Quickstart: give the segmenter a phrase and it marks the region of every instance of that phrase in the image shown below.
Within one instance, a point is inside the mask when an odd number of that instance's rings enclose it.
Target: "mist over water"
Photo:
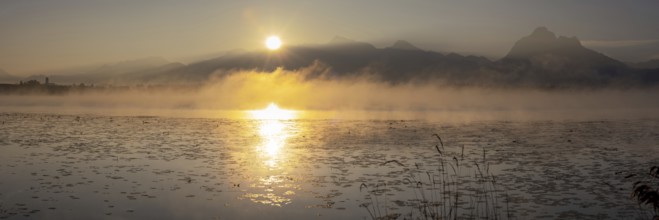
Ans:
[[[395,84],[379,81],[367,74],[360,74],[353,77],[333,78],[316,68],[310,67],[298,71],[276,70],[272,72],[242,71],[218,73],[207,82],[192,89],[180,89],[165,87],[147,90],[134,89],[108,92],[98,91],[60,95],[0,95],[2,111],[58,113],[83,113],[107,115],[143,115],[187,117],[234,118],[245,117],[240,111],[263,108],[273,101],[284,108],[302,111],[301,118],[331,119],[337,118],[350,119],[421,119],[453,121],[504,120],[531,120],[574,119],[587,120],[633,118],[656,118],[659,107],[659,90],[654,88],[642,89],[560,89],[502,88],[467,86],[460,87],[444,85],[435,81],[401,83]]]
[[[21,215],[28,217],[94,218],[98,217],[178,219],[186,217],[244,219],[367,219],[375,210],[395,216],[429,216],[415,211],[428,204],[437,204],[435,214],[454,212],[459,218],[475,219],[479,216],[506,216],[510,219],[569,218],[618,219],[634,215],[647,215],[629,198],[630,175],[643,172],[657,162],[655,145],[659,128],[659,97],[657,89],[546,89],[450,85],[434,79],[404,83],[387,82],[368,72],[335,78],[325,67],[311,67],[293,71],[278,69],[271,72],[255,71],[217,72],[202,85],[182,85],[174,82],[130,87],[72,89],[61,95],[0,95],[0,144],[7,154],[0,154],[0,168],[9,184],[0,184],[5,200],[0,200],[0,218]],[[281,112],[294,112],[297,117],[279,117]],[[446,186],[453,187],[456,193],[444,193]],[[252,117],[254,112],[262,112],[266,118]],[[459,166],[451,175],[448,166]],[[456,195],[447,199],[439,194]]]
[[[99,1],[77,0],[55,1],[0,1],[0,202],[0,219],[378,219],[654,219],[659,220],[659,56],[658,1],[598,1],[597,7],[586,1],[288,1]]]

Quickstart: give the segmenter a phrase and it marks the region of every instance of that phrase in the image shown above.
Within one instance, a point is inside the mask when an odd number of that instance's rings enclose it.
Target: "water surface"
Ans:
[[[648,217],[629,197],[632,181],[623,176],[642,172],[659,163],[659,120],[616,119],[598,120],[475,121],[464,123],[447,123],[423,120],[311,120],[272,120],[117,116],[85,114],[0,113],[0,218],[23,219],[183,219],[369,219],[373,216],[397,215],[417,217],[423,214],[417,209],[424,202],[432,202],[437,213],[448,213],[451,205],[443,199],[441,186],[454,187],[460,194],[456,212],[463,218],[482,216],[521,219],[611,219]],[[496,184],[484,185],[478,182],[479,171],[495,178]],[[448,168],[447,163],[459,166],[457,171]],[[433,134],[437,134],[443,139],[441,144]]]

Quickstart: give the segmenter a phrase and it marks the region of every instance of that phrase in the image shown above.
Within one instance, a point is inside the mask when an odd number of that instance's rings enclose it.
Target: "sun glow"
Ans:
[[[271,36],[267,38],[265,43],[267,48],[271,50],[276,50],[280,48],[282,44],[282,42],[278,36]]]
[[[286,125],[279,121],[264,121],[260,126],[259,132],[261,136],[264,140],[261,150],[269,157],[266,163],[271,167],[276,166],[276,160],[275,160],[278,155],[281,148],[285,145],[285,141],[288,136],[286,130],[285,132]]]
[[[296,117],[297,113],[296,111],[281,109],[275,104],[274,103],[270,103],[267,108],[260,110],[255,110],[249,111],[250,114],[253,119],[268,120],[286,120],[293,119]]]

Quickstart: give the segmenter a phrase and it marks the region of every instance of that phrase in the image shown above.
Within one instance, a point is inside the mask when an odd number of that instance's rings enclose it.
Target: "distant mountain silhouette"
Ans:
[[[42,81],[45,77],[49,77],[51,82],[60,84],[83,83],[91,84],[92,83],[130,83],[129,79],[139,78],[143,75],[157,72],[159,73],[168,68],[165,67],[178,67],[183,66],[183,64],[177,63],[173,63],[161,57],[148,57],[139,59],[99,65],[76,68],[55,72],[55,74],[50,74],[49,72],[45,72],[29,76],[25,80],[33,79]]]
[[[582,42],[588,48],[596,50],[613,58],[620,60],[633,60],[637,62],[653,59],[659,59],[659,39],[648,39],[644,40],[623,40],[617,41],[613,40],[609,41],[603,40],[597,40]]]
[[[192,81],[205,80],[212,74],[221,75],[231,70],[247,69],[252,70],[271,71],[279,67],[289,70],[295,70],[310,66],[315,63],[320,63],[327,67],[329,71],[320,71],[324,77],[337,77],[350,76],[366,72],[377,76],[382,80],[395,83],[404,82],[418,78],[422,79],[443,77],[454,78],[461,78],[478,73],[483,66],[490,66],[492,62],[482,57],[469,56],[465,57],[457,54],[446,56],[440,53],[420,50],[408,43],[400,42],[396,44],[405,48],[390,48],[379,49],[370,44],[356,41],[341,37],[335,37],[326,44],[314,45],[289,46],[274,52],[266,51],[248,52],[240,54],[228,55],[195,63],[163,73],[160,77],[170,80],[185,81]],[[312,75],[309,77],[315,77],[320,75]]]
[[[351,44],[360,43],[358,42],[347,38],[342,36],[335,36],[326,44],[331,45],[340,45]]]
[[[15,83],[21,78],[10,74],[4,70],[0,68],[0,83]]]
[[[527,59],[536,56],[543,55],[548,53],[565,52],[582,49],[580,47],[580,42],[575,38],[557,37],[555,34],[544,27],[538,27],[528,36],[524,37],[517,41],[506,56],[506,58],[515,59]]]
[[[367,43],[356,41],[340,36],[335,37],[326,44],[289,46],[276,51],[256,51],[231,54],[183,66],[169,68],[164,72],[154,72],[136,80],[143,83],[158,82],[196,83],[205,81],[212,75],[221,77],[235,70],[273,71],[277,68],[296,70],[319,64],[323,69],[314,72],[307,77],[349,77],[365,73],[391,83],[402,83],[412,81],[423,81],[428,82],[432,80],[452,85],[521,86],[552,88],[583,86],[589,87],[650,85],[659,82],[657,71],[635,69],[621,62],[584,47],[576,37],[569,37],[558,36],[544,27],[539,27],[528,36],[522,38],[514,44],[509,53],[501,60],[493,61],[477,56],[465,56],[454,53],[444,54],[431,51],[423,51],[405,41],[397,41],[390,47],[381,49]]]
[[[624,66],[623,63],[606,56],[602,54],[586,48],[582,46],[579,40],[575,37],[570,38],[562,36],[558,37],[544,27],[536,28],[531,35],[524,37],[515,43],[508,54],[503,58],[506,59],[531,60],[538,59],[561,58],[562,61],[574,63],[603,64],[612,64]]]
[[[223,77],[238,70],[252,70],[269,72],[279,68],[292,71],[305,69],[309,78],[321,77],[330,79],[356,76],[366,74],[382,81],[394,84],[414,81],[458,86],[467,85],[473,86],[562,88],[563,87],[605,87],[610,86],[625,87],[659,85],[659,69],[643,69],[632,67],[583,46],[577,38],[558,36],[544,27],[539,27],[530,34],[517,41],[505,57],[496,61],[477,56],[465,56],[454,53],[444,54],[431,51],[424,51],[405,41],[397,41],[391,47],[378,48],[368,43],[361,42],[338,36],[324,44],[308,45],[292,45],[283,47],[276,51],[239,51],[186,65],[180,63],[170,62],[160,58],[150,58],[101,66],[78,74],[68,75],[69,80],[123,84],[173,84],[204,83],[212,77]],[[64,76],[52,76],[51,82],[65,81]],[[309,66],[315,67],[310,71]]]
[[[653,59],[647,61],[635,63],[629,64],[633,67],[643,69],[659,69],[659,59]]]
[[[561,87],[577,85],[588,85],[592,86],[609,85],[624,85],[637,83],[641,73],[632,69],[623,63],[597,52],[584,47],[576,37],[557,36],[545,27],[539,27],[533,31],[531,35],[524,37],[517,41],[506,56],[498,62],[499,71],[507,73],[514,81],[550,87]]]
[[[406,41],[402,40],[397,40],[391,47],[387,47],[391,49],[409,50],[421,50],[421,49],[417,47]]]

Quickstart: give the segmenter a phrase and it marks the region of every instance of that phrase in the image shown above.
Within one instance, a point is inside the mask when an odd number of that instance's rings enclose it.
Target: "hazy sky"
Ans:
[[[559,35],[576,36],[587,46],[622,60],[633,61],[659,57],[659,0],[622,1],[618,0],[568,0],[534,1],[525,0],[475,1],[442,0],[408,1],[369,0],[353,1],[284,1],[132,0],[0,0],[0,68],[18,75],[50,69],[134,59],[150,56],[161,56],[173,61],[188,61],[194,57],[240,48],[249,49],[261,49],[266,35],[278,34],[286,44],[325,43],[336,35],[372,43],[379,47],[386,47],[398,39],[405,39],[422,48],[436,51],[483,55],[496,59],[505,55],[516,40],[528,34],[537,26],[545,26]]]

